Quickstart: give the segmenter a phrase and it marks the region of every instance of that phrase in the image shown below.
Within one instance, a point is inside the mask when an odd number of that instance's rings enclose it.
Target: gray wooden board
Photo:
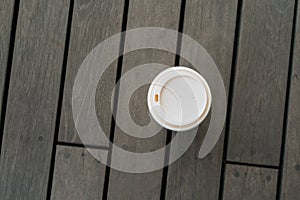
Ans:
[[[133,28],[149,26],[154,27],[163,27],[175,30],[178,30],[181,0],[172,1],[170,0],[165,1],[161,0],[155,0],[151,1],[145,0],[132,0],[129,5],[127,30]],[[144,174],[131,174],[117,171],[112,169],[110,175],[108,198],[111,199],[159,199],[160,195],[162,175],[162,170],[159,170]],[[164,146],[166,141],[166,130],[163,130],[151,138],[143,139],[139,139],[129,136],[125,133],[117,126],[115,132],[115,136],[114,143],[126,150],[134,152],[147,152],[152,151]],[[175,59],[175,55],[157,50],[139,50],[125,55],[123,61],[122,76],[131,69],[139,65],[153,62],[173,66]],[[137,90],[132,97],[129,106],[130,112],[133,119],[138,125],[147,125],[150,121],[149,115],[146,102],[147,92],[149,85],[146,85]],[[138,75],[134,81],[141,81],[143,75]],[[122,96],[120,96],[118,101],[122,101]]]
[[[272,1],[264,0],[244,0],[243,4],[241,20],[241,26],[236,71],[230,127],[227,159],[231,161],[279,166],[279,162],[284,112],[285,99],[291,37],[294,4],[294,0],[276,0]]]
[[[228,92],[229,84],[234,37],[237,7],[237,0],[218,1],[204,0],[199,1],[193,0],[188,0],[186,5],[184,27],[183,33],[187,34],[201,44],[208,52],[212,57],[220,70],[225,86]],[[197,136],[192,145],[178,161],[169,166],[167,186],[166,199],[218,199],[220,176],[222,161],[223,143],[224,133],[212,152],[205,159],[198,159],[198,153],[210,121],[210,116],[199,126]],[[186,61],[181,60],[182,65],[190,66]]]
[[[51,199],[63,200],[81,200],[83,199],[88,200],[101,199],[102,197],[103,188],[105,172],[105,166],[99,161],[89,154],[85,148],[58,146],[56,152],[54,173],[52,190]],[[98,151],[104,151],[103,149]]]
[[[101,1],[93,0],[91,1],[75,1],[72,22],[70,43],[68,60],[64,92],[62,113],[59,134],[59,141],[74,143],[81,143],[80,139],[75,128],[72,113],[71,101],[73,84],[77,72],[81,64],[90,51],[101,42],[113,35],[121,32],[124,1],[110,0]],[[110,131],[111,117],[111,98],[116,76],[117,62],[113,62],[107,69],[99,82],[96,95],[96,106],[99,122],[102,128],[108,136]],[[96,144],[102,146],[109,146],[106,143]]]
[[[5,77],[6,73],[9,50],[9,45],[11,33],[11,28],[13,15],[14,5],[14,1],[12,0],[2,0],[0,3],[0,120],[1,120],[3,116],[1,116],[2,110],[2,106],[3,96]]]
[[[274,169],[270,169],[253,167],[234,165],[227,164],[226,169],[223,199],[233,200],[237,199],[250,200],[270,200],[274,199],[275,200],[276,194],[277,178],[277,174],[278,170]]]
[[[45,199],[46,197],[54,134],[56,114],[63,58],[69,6],[69,1],[51,0],[53,1],[30,0],[26,1],[21,1],[16,36],[12,68],[11,81],[9,90],[7,112],[6,116],[0,165],[0,196],[4,199]]]
[[[291,85],[289,105],[288,116],[288,124],[286,140],[285,153],[284,159],[283,178],[281,196],[283,200],[295,199],[299,199],[300,189],[300,122],[300,111],[299,107],[300,97],[300,51],[300,8],[298,4],[297,28],[295,36],[295,41],[293,63],[293,69],[291,79]]]

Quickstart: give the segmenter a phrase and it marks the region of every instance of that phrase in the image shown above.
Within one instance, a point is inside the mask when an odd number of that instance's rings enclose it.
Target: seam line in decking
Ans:
[[[122,73],[123,57],[124,48],[125,44],[126,33],[123,34],[121,34],[120,45],[119,52],[121,56],[118,58],[117,69],[116,77],[115,84],[116,82],[115,89],[114,99],[113,106],[113,114],[111,117],[110,137],[109,137],[111,142],[114,142],[115,124],[114,116],[116,116],[118,104],[119,92],[119,85],[121,84],[117,84],[117,83],[121,77]],[[110,170],[111,170],[109,166],[111,161],[112,151],[112,145],[113,144],[109,143],[109,147],[107,159],[107,164],[105,170],[104,184],[103,187],[102,200],[106,200],[108,197],[109,184],[110,174]],[[129,0],[125,0],[124,5],[122,23],[121,31],[123,32],[126,31],[128,18],[129,5],[130,1]]]
[[[58,138],[60,123],[62,107],[63,98],[65,81],[66,75],[67,62],[68,58],[69,48],[70,39],[72,22],[73,13],[74,5],[74,0],[70,0],[69,10],[68,17],[66,34],[63,59],[62,67],[60,84],[58,101],[55,125],[53,144],[50,167],[48,179],[47,195],[45,199],[50,200],[51,196],[52,187],[54,171],[55,164],[56,148]]]
[[[226,161],[223,163],[233,165],[237,165],[251,167],[263,168],[272,169],[277,169],[278,171],[279,167],[280,166],[266,165],[259,164],[247,163],[241,162],[231,161]]]
[[[166,198],[167,183],[168,175],[168,167],[169,167],[167,163],[169,163],[170,150],[171,146],[167,146],[171,141],[173,132],[171,130],[167,130],[166,144],[167,148],[166,149],[164,161],[166,167],[163,168],[163,172],[162,176],[161,187],[160,199],[163,200],[167,199]],[[184,21],[186,4],[186,0],[182,0],[181,3],[179,19],[178,32],[181,33],[183,32],[184,25]],[[179,66],[180,64],[180,55],[182,40],[182,35],[178,34],[177,41],[176,52],[175,59],[175,63],[174,61],[175,66]]]
[[[76,143],[66,142],[57,141],[57,145],[62,146],[71,147],[86,148],[96,149],[103,150],[109,150],[109,147],[107,146],[103,146],[89,145],[85,145],[80,143]]]
[[[290,51],[289,63],[288,74],[286,89],[285,107],[284,110],[283,128],[282,132],[281,149],[280,155],[279,168],[277,182],[276,196],[276,200],[279,200],[281,195],[282,185],[283,175],[284,161],[285,149],[287,133],[288,123],[289,105],[290,99],[291,81],[293,65],[294,52],[295,44],[295,37],[297,26],[298,4],[298,0],[295,0],[294,5],[293,23],[292,30],[291,38]]]
[[[231,116],[231,112],[233,101],[234,86],[235,82],[236,69],[238,57],[239,42],[241,27],[241,23],[243,4],[243,0],[238,0],[237,7],[236,22],[234,39],[233,50],[232,58],[231,71],[230,78],[229,91],[227,109],[226,119],[225,126],[225,133],[223,147],[223,154],[220,179],[219,190],[219,199],[222,200],[223,198],[224,187],[225,179],[226,161],[227,157],[227,148],[229,139],[229,135]]]
[[[1,98],[3,98],[0,119],[0,156],[1,154],[2,140],[3,138],[5,121],[6,109],[7,108],[8,96],[9,87],[11,74],[12,65],[15,42],[15,39],[17,26],[19,10],[20,0],[15,0],[13,14],[11,27],[11,31],[10,38],[8,55],[7,60],[7,65],[5,77],[3,92],[3,97],[0,97]]]

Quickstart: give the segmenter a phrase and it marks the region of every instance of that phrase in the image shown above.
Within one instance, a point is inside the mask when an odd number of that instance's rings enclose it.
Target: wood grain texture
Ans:
[[[11,32],[12,22],[14,7],[14,1],[10,0],[2,0],[0,3],[0,120],[2,120],[4,116],[1,116],[2,112],[2,105],[3,97],[4,87],[6,72],[8,61],[9,47]]]
[[[71,101],[73,84],[77,72],[81,64],[85,58],[93,48],[106,39],[115,34],[121,32],[122,21],[124,2],[115,0],[104,0],[106,1],[90,0],[79,1],[75,0],[74,6],[69,53],[68,59],[66,76],[64,92],[62,113],[59,134],[59,141],[75,143],[81,143],[80,139],[75,128],[72,113]],[[99,82],[96,95],[96,107],[99,121],[103,130],[109,135],[111,122],[111,96],[115,82],[116,76],[117,62],[114,62],[104,73],[104,74]],[[106,143],[96,145],[109,146]]]
[[[237,0],[231,0],[222,1],[216,0],[203,0],[199,1],[193,0],[188,0],[186,5],[184,27],[183,33],[187,34],[201,44],[205,48],[215,61],[222,75],[225,86],[228,92],[229,84],[234,37],[237,7]],[[166,199],[218,199],[218,195],[222,160],[223,144],[224,133],[221,137],[211,153],[205,159],[198,159],[198,153],[210,121],[210,115],[200,126],[197,135],[192,145],[178,161],[169,166],[167,186]],[[187,66],[191,66],[185,61],[181,59],[181,64]]]
[[[56,200],[62,200],[60,199],[69,200],[81,200],[83,199],[88,200],[101,199],[102,197],[103,188],[105,172],[105,166],[99,161],[89,154],[85,148],[70,147],[58,146],[55,159],[55,165],[53,183],[52,190],[51,199]]]
[[[157,0],[150,1],[146,0],[131,0],[129,6],[127,30],[139,27],[162,27],[177,30],[179,23],[180,8],[181,2],[180,0],[173,1]],[[108,197],[110,199],[159,199],[160,195],[162,175],[162,170],[152,172],[143,174],[131,174],[120,172],[115,170],[111,170]],[[149,152],[155,150],[164,146],[166,141],[166,130],[164,129],[154,136],[146,139],[138,139],[130,136],[125,133],[117,126],[115,132],[114,143],[126,150],[134,152]],[[139,65],[149,63],[160,63],[169,66],[174,66],[175,55],[157,50],[139,50],[125,55],[123,61],[122,76],[128,71]],[[147,125],[150,121],[146,100],[149,84],[138,89],[131,98],[129,107],[131,116],[136,123],[143,126]],[[145,74],[137,75],[137,77],[134,81],[140,81]],[[118,101],[122,101],[122,96],[120,96]]]
[[[62,65],[66,31],[69,6],[69,1],[51,0],[53,1],[29,0],[27,1],[21,1],[16,36],[12,68],[11,81],[9,90],[7,112],[5,120],[5,124],[1,158],[0,165],[0,196],[4,199],[46,199],[47,185],[51,160],[57,107]]]
[[[288,71],[289,53],[291,38],[292,24],[294,4],[294,0],[275,0],[271,1],[265,0],[244,0],[243,4],[241,20],[241,26],[234,88],[228,147],[228,153],[227,160],[233,161],[279,166],[279,161],[282,134],[286,87]]]
[[[300,111],[299,107],[300,97],[300,56],[299,58],[300,52],[300,8],[298,4],[298,12],[295,37],[293,63],[291,82],[290,94],[288,116],[288,125],[286,138],[284,162],[283,175],[282,189],[281,194],[281,199],[285,200],[294,199],[298,199],[300,190],[300,123]]]
[[[225,176],[224,193],[223,200],[233,200],[237,199],[250,200],[270,200],[275,199],[276,194],[277,176],[277,171],[279,170],[274,169],[270,169],[251,167],[246,166],[230,165],[226,165],[226,172]]]

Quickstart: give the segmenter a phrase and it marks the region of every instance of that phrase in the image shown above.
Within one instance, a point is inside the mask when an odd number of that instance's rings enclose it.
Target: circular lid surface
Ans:
[[[185,131],[194,128],[202,122],[208,113],[211,105],[211,93],[208,85],[204,78],[197,72],[189,68],[180,66],[178,67],[171,67],[159,73],[153,81],[149,88],[147,101],[149,110],[155,121],[164,127],[176,131]]]

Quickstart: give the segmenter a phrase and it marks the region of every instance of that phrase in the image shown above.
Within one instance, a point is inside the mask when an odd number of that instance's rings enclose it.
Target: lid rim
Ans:
[[[203,121],[209,113],[212,101],[211,92],[208,84],[204,78],[200,74],[194,70],[187,67],[181,66],[177,66],[175,67],[171,67],[161,72],[155,77],[150,86],[148,92],[147,100],[148,108],[150,112],[151,116],[157,123],[166,128],[175,131],[186,131],[194,128],[203,122]],[[189,120],[187,122],[179,124],[175,124],[173,120],[164,120],[160,114],[156,112],[154,107],[160,105],[159,102],[153,102],[152,97],[154,91],[157,91],[157,85],[162,88],[168,82],[172,79],[179,76],[187,76],[199,81],[205,90],[205,95],[204,99],[205,105],[201,110],[195,119]],[[158,90],[161,91],[162,89]]]

